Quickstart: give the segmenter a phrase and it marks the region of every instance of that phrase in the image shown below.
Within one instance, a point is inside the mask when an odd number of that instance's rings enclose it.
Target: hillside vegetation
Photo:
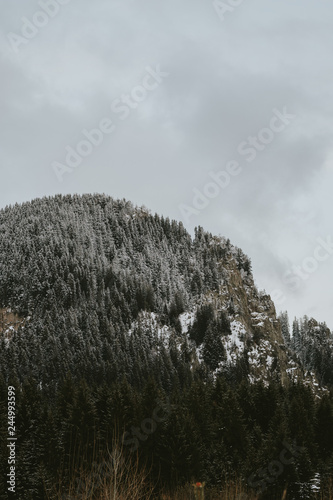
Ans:
[[[18,488],[19,499],[68,498],[101,498],[105,487],[114,488],[133,480],[130,471],[143,482],[132,498],[162,498],[183,488],[187,495],[195,495],[191,483],[206,482],[206,498],[216,498],[230,487],[230,498],[281,498],[284,491],[287,499],[314,498],[314,484],[325,495],[332,475],[333,441],[333,403],[331,392],[333,381],[332,335],[325,325],[308,318],[294,322],[291,336],[286,312],[277,318],[274,305],[268,294],[256,290],[250,259],[226,238],[214,236],[198,227],[192,239],[182,224],[150,213],[145,207],[135,207],[127,200],[116,200],[104,195],[65,196],[59,195],[5,208],[0,211],[0,377],[1,463],[0,491],[6,492],[7,451],[6,442],[7,386],[16,387]]]

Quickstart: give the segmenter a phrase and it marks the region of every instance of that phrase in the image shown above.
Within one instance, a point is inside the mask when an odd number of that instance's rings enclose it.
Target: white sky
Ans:
[[[327,1],[299,0],[245,0],[225,14],[224,21],[218,17],[211,0],[146,0],[142,2],[131,0],[14,0],[0,0],[1,15],[0,26],[0,99],[1,123],[0,156],[2,179],[0,187],[0,207],[56,193],[104,192],[117,198],[126,198],[153,211],[184,222],[190,232],[197,224],[212,232],[228,237],[251,257],[256,284],[270,293],[278,289],[285,299],[276,309],[287,309],[291,317],[307,314],[333,327],[332,289],[333,255],[320,250],[321,261],[313,257],[319,238],[326,240],[332,235],[333,126],[332,69],[333,37],[332,22],[333,4]],[[65,163],[67,145],[74,148],[85,138],[82,131],[94,129],[104,117],[112,120],[114,127],[79,165],[59,181],[52,167],[54,161]],[[202,193],[210,179],[209,172],[220,172],[232,160],[239,162],[242,171],[203,208],[186,220],[180,206],[192,206],[195,188]],[[282,113],[284,108],[294,117],[282,132],[274,132],[268,144],[258,143],[261,149],[251,163],[238,150],[239,145],[269,125],[275,108]],[[161,71],[169,74],[141,101],[128,108],[126,119],[111,109],[112,103],[133,91],[139,100],[143,92],[135,87],[146,81],[147,67],[155,69],[159,65]],[[296,291],[283,278],[293,265],[299,265],[307,279],[299,279]],[[43,25],[31,32],[27,31],[27,20]],[[49,14],[40,15],[42,2]],[[267,131],[260,137],[267,138]]]

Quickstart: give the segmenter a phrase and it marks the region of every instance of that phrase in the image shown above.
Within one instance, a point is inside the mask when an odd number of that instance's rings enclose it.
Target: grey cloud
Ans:
[[[129,198],[165,215],[180,219],[179,204],[192,204],[193,188],[203,189],[208,180],[208,171],[224,169],[229,160],[237,159],[244,169],[207,207],[191,219],[187,226],[191,232],[197,223],[216,233],[224,234],[251,255],[258,284],[268,290],[281,286],[281,277],[289,265],[302,259],[317,236],[330,234],[332,205],[329,187],[332,180],[332,71],[330,63],[333,41],[330,19],[333,9],[330,3],[314,3],[310,0],[280,1],[272,7],[266,0],[244,2],[221,22],[210,1],[192,0],[161,2],[146,0],[143,4],[127,0],[71,1],[15,55],[6,39],[9,31],[20,33],[22,15],[30,19],[39,8],[38,2],[7,2],[2,0],[0,97],[2,118],[0,158],[8,183],[0,185],[1,206],[59,192],[75,192],[104,191],[113,196]],[[82,136],[82,130],[94,128],[103,117],[112,117],[111,102],[140,83],[147,65],[158,65],[171,74],[125,121],[116,121],[116,130],[60,184],[52,171],[51,162],[63,160],[67,144],[75,147]],[[312,311],[333,328],[331,301],[322,299],[320,294],[331,297],[327,277],[333,270],[333,262],[328,261],[305,285],[299,298],[286,291],[285,309],[290,307],[290,314]],[[240,143],[267,126],[274,108],[285,107],[297,118],[249,163],[236,151]]]

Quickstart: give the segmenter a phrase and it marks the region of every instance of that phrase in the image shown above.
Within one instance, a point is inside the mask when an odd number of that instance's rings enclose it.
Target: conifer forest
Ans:
[[[8,443],[7,439],[8,387],[15,396],[16,498],[24,500],[61,499],[172,499],[203,498],[210,500],[227,499],[330,499],[333,488],[333,335],[326,325],[308,317],[289,319],[287,311],[278,315],[270,296],[256,287],[250,258],[225,237],[212,235],[199,226],[192,237],[181,223],[152,213],[146,208],[101,194],[59,195],[8,206],[0,211],[0,499],[15,498],[8,496]]]

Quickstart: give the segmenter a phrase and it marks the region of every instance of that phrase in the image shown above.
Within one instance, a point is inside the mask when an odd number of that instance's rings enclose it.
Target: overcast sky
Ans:
[[[215,234],[224,235],[251,257],[256,284],[275,298],[277,310],[288,310],[290,317],[308,315],[325,322],[333,329],[332,275],[333,271],[332,183],[333,179],[333,78],[332,55],[333,51],[332,2],[310,0],[227,0],[214,3],[210,0],[145,0],[141,2],[130,0],[1,0],[1,77],[0,81],[1,119],[0,159],[1,163],[0,207],[58,193],[103,192],[117,198],[126,198],[155,212],[182,221],[191,233],[198,224]]]

